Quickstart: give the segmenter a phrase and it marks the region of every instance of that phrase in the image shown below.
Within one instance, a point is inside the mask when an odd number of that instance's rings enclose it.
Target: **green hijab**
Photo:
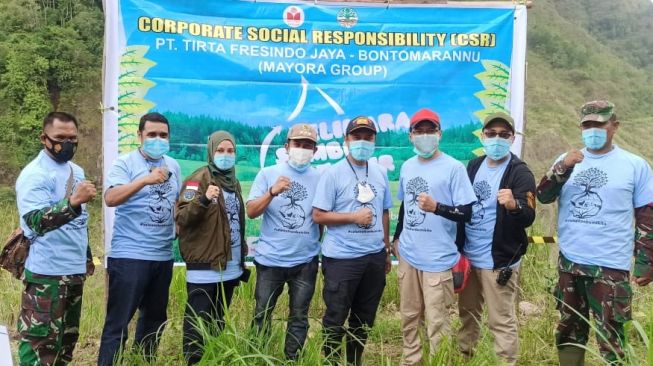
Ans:
[[[237,180],[235,174],[235,166],[230,169],[224,170],[219,169],[213,162],[213,157],[218,146],[222,141],[227,140],[231,141],[235,149],[236,145],[234,137],[229,133],[225,131],[217,131],[210,135],[207,146],[208,164],[209,170],[214,178],[215,178],[222,189],[233,192],[236,190]]]

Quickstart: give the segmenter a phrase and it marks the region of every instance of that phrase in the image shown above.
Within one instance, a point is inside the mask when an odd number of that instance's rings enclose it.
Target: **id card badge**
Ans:
[[[374,193],[369,184],[366,182],[362,183],[360,181],[357,185],[358,189],[358,192],[357,201],[361,203],[368,203],[373,200],[374,196]]]

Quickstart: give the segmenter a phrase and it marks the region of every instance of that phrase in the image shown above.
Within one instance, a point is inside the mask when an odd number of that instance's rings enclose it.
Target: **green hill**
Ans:
[[[571,147],[582,147],[578,122],[578,109],[585,101],[602,98],[615,102],[621,123],[615,141],[622,147],[645,157],[649,162],[653,162],[653,144],[648,140],[653,132],[653,40],[650,36],[653,25],[653,4],[648,0],[627,0],[619,1],[597,0],[537,0],[528,13],[528,36],[526,104],[526,132],[524,156],[538,180],[557,156]],[[538,220],[533,229],[537,233],[555,234],[555,205],[540,205],[538,209]]]

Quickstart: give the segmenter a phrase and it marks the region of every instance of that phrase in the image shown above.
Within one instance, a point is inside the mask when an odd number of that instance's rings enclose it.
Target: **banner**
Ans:
[[[526,29],[526,8],[510,5],[498,7],[403,5],[321,2],[254,2],[218,0],[197,2],[122,0],[106,4],[105,78],[104,83],[104,177],[116,156],[138,148],[137,128],[140,116],[151,111],[163,113],[170,120],[171,156],[178,160],[185,176],[207,163],[206,142],[212,132],[223,129],[233,133],[237,143],[237,173],[246,195],[257,172],[263,167],[288,160],[283,146],[289,126],[299,122],[311,123],[318,131],[318,151],[312,163],[321,170],[344,157],[343,132],[349,120],[359,115],[371,116],[379,131],[374,159],[386,169],[395,194],[401,164],[414,155],[407,133],[410,116],[420,108],[429,108],[440,114],[443,132],[440,148],[464,163],[482,152],[479,136],[482,118],[495,111],[507,111],[515,118],[517,131],[522,131]],[[105,243],[109,249],[113,222],[113,210],[105,207]],[[254,246],[261,220],[247,220],[248,243]],[[512,151],[520,154],[522,137],[518,134]],[[399,206],[395,201],[394,218]]]

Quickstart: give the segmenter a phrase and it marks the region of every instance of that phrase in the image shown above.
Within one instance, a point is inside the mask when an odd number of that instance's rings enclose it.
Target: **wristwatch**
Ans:
[[[560,161],[553,166],[554,173],[559,176],[564,175],[567,170],[567,169],[562,161]]]
[[[522,211],[522,206],[520,202],[520,201],[515,198],[514,200],[516,204],[516,209],[512,210],[509,211],[513,213],[517,213],[521,211]]]

